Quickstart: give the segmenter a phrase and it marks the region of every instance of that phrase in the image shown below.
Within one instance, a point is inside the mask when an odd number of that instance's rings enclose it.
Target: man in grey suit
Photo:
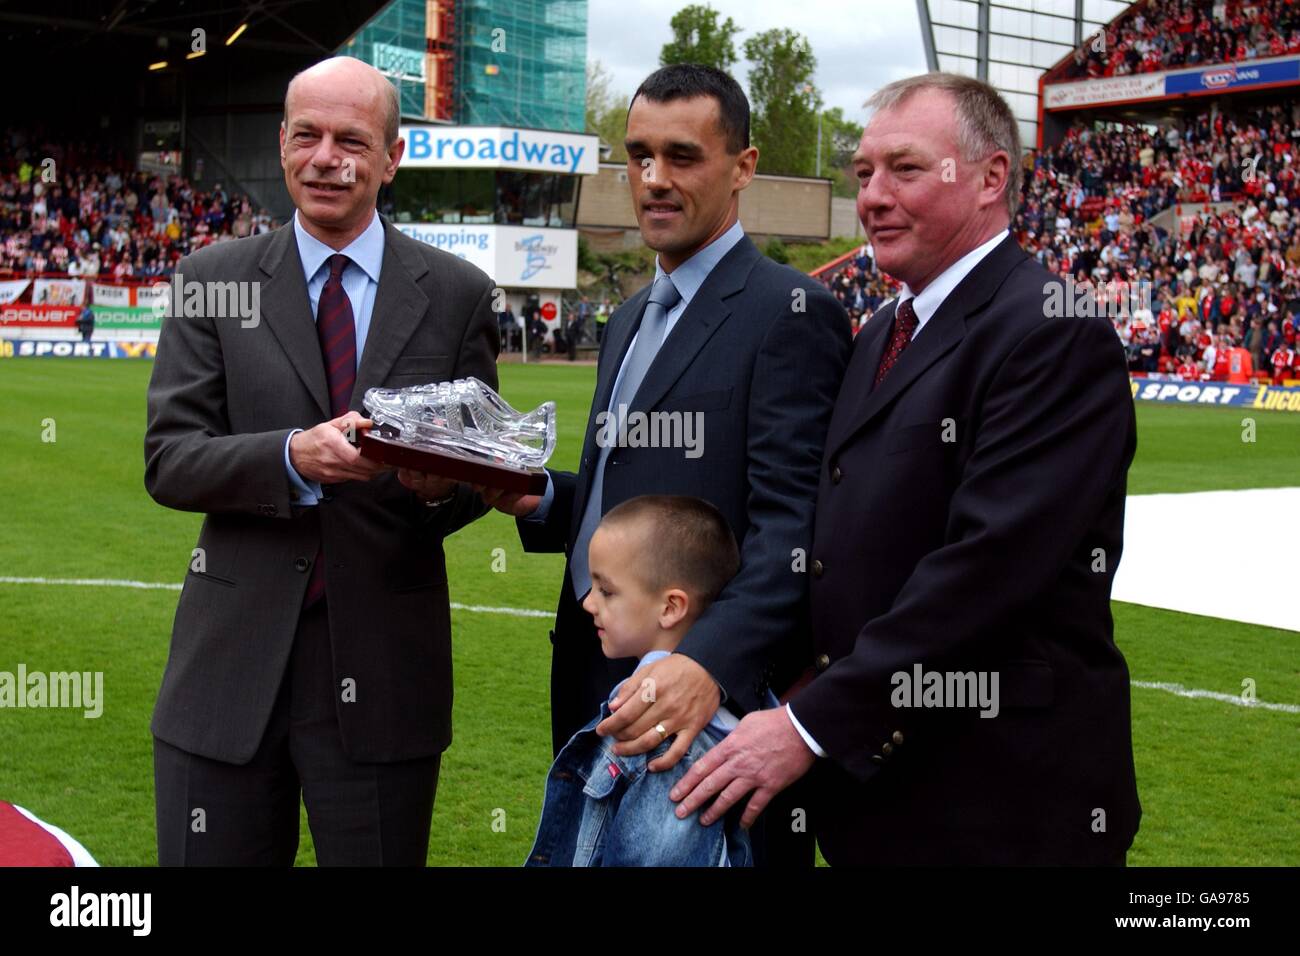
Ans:
[[[452,690],[449,601],[442,540],[486,510],[477,494],[448,480],[382,466],[360,457],[348,434],[371,424],[359,413],[365,390],[476,376],[495,388],[498,336],[489,277],[464,261],[403,236],[375,211],[378,189],[392,180],[404,150],[394,89],[375,69],[339,56],[295,76],[287,91],[280,141],[286,184],[297,208],[293,223],[271,233],[209,246],[181,260],[148,394],[145,486],[166,507],[206,514],[177,610],[168,661],[153,720],[159,864],[291,865],[297,852],[301,790],[320,864],[424,865],[441,752],[449,745]],[[252,317],[215,315],[213,289],[231,290],[261,306]]]

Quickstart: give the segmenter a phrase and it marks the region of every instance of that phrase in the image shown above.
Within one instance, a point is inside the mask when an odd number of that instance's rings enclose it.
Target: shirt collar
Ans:
[[[673,652],[661,650],[655,650],[647,653],[641,657],[635,670],[638,671],[647,665],[661,659],[669,656]],[[608,700],[611,701],[616,697],[623,683],[621,680],[610,693]]]
[[[913,308],[921,324],[928,321],[956,287],[975,267],[984,258],[1009,235],[1009,229],[1005,229],[952,264],[925,288],[919,295],[913,292],[907,284],[903,284],[898,297],[900,305],[909,299],[914,299]]]
[[[381,218],[376,211],[366,229],[342,250],[334,250],[307,232],[300,222],[299,213],[295,209],[294,218],[294,229],[300,256],[306,279],[309,283],[329,257],[337,252],[347,255],[352,262],[363,270],[373,282],[378,283],[384,252],[384,230]]]
[[[698,290],[718,263],[745,235],[739,220],[724,233],[675,269],[671,274],[673,284],[682,298],[683,305],[688,306]],[[655,279],[666,275],[656,255],[655,264]]]

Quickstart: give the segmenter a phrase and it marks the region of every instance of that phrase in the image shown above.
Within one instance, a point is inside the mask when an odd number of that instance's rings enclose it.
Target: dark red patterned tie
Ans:
[[[887,348],[882,356],[875,379],[875,387],[879,386],[897,362],[901,354],[910,342],[918,323],[918,318],[912,305],[912,299],[908,298],[897,307],[893,327],[893,331]]]
[[[332,417],[337,418],[347,411],[356,378],[356,352],[354,319],[351,304],[341,282],[342,272],[350,260],[346,255],[336,254],[327,259],[331,271],[319,298],[316,324],[326,376]],[[324,594],[325,588],[323,550],[318,550],[312,570],[303,609],[312,607]]]
[[[329,257],[330,274],[323,288],[318,305],[317,332],[321,346],[330,398],[331,413],[334,418],[346,413],[356,378],[356,356],[355,329],[352,308],[341,281],[342,272],[350,260],[341,253]]]

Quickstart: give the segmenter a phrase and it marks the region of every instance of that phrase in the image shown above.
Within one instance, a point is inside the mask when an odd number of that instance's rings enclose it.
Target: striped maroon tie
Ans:
[[[875,379],[875,386],[879,386],[898,360],[903,350],[907,347],[918,324],[918,318],[912,305],[912,299],[908,298],[897,307],[891,338],[881,359]]]
[[[347,411],[356,378],[356,351],[354,318],[350,302],[342,284],[341,277],[346,266],[350,261],[346,255],[336,254],[328,258],[330,272],[319,299],[316,324],[329,391],[331,416],[337,418]],[[312,570],[303,609],[312,607],[325,593],[323,551],[319,549]]]

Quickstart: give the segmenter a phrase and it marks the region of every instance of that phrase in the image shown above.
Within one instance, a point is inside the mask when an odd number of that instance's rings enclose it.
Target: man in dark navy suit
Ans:
[[[1131,746],[1128,670],[1114,639],[1108,596],[1121,551],[1127,471],[1135,450],[1135,424],[1122,347],[1105,318],[1076,318],[1059,280],[1022,251],[1008,232],[1019,196],[1019,140],[1014,115],[991,87],[967,77],[928,73],[881,89],[867,105],[875,109],[854,160],[860,183],[858,207],[881,268],[904,283],[895,302],[882,308],[858,336],[830,427],[819,484],[810,584],[815,670],[781,710],[751,714],[684,777],[673,794],[684,816],[722,792],[700,817],[706,824],[753,791],[743,817],[752,821],[776,794],[815,767],[812,817],[823,853],[830,864],[962,863],[1123,864],[1140,819]]]
[[[636,216],[646,244],[657,252],[655,279],[613,314],[603,339],[595,394],[578,473],[552,472],[545,497],[487,496],[490,503],[515,516],[528,551],[564,551],[568,556],[553,635],[552,728],[556,751],[597,712],[613,686],[632,672],[634,659],[607,660],[582,600],[591,587],[586,548],[603,512],[630,498],[650,493],[698,496],[720,508],[741,546],[741,570],[670,656],[644,669],[642,680],[625,688],[599,732],[619,737],[621,754],[644,753],[675,734],[673,747],[649,767],[662,771],[675,765],[721,704],[740,715],[761,708],[768,687],[780,694],[810,660],[806,631],[807,565],[818,471],[827,427],[850,349],[849,323],[843,310],[819,283],[762,255],[739,225],[739,198],[755,172],[759,152],[749,144],[749,106],[733,78],[713,68],[681,64],[656,71],[635,92],[627,121],[628,174]],[[683,441],[653,448],[636,439],[637,422],[661,436],[680,421]],[[812,863],[811,840],[782,861]],[[771,863],[785,851],[759,848],[755,857]]]

